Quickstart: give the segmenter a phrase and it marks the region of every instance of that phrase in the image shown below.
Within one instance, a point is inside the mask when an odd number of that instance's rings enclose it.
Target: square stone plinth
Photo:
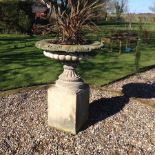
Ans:
[[[48,89],[48,125],[52,127],[54,127],[61,130],[69,132],[73,134],[76,134],[82,126],[86,123],[88,119],[89,107],[89,88],[90,87],[86,86],[82,89],[76,90],[71,90],[66,87],[67,88],[63,88],[54,86]]]

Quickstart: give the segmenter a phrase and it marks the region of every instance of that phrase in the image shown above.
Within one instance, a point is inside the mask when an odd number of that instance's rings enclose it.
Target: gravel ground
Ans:
[[[155,155],[155,109],[149,106],[140,102],[145,99],[145,103],[151,102],[154,107],[155,103],[155,69],[152,69],[143,73],[138,76],[133,76],[128,78],[100,88],[91,88],[91,95],[90,114],[88,124],[76,136],[56,130],[47,126],[47,92],[46,87],[39,88],[34,90],[30,90],[8,95],[4,95],[0,97],[0,155],[74,155],[146,155]]]

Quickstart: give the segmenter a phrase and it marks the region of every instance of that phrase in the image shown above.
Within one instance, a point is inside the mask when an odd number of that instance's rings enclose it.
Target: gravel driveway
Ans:
[[[76,136],[56,130],[47,126],[47,87],[39,87],[36,89],[31,89],[17,92],[16,94],[12,93],[8,95],[0,95],[0,155],[155,155],[155,68],[136,76],[133,76],[106,86],[98,88],[91,88],[90,111],[89,121],[85,127]]]

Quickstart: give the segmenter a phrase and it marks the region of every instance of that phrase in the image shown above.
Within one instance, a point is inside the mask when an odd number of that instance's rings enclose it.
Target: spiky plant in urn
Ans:
[[[100,42],[91,42],[86,40],[82,35],[82,30],[92,27],[91,19],[94,15],[95,11],[101,6],[98,1],[92,2],[89,0],[69,0],[64,9],[61,8],[61,5],[54,5],[53,9],[55,13],[56,23],[56,29],[57,27],[61,38],[55,39],[48,39],[39,41],[36,43],[36,47],[42,49],[45,56],[49,58],[57,60],[63,62],[64,66],[64,71],[59,77],[54,86],[49,87],[48,92],[48,125],[55,128],[72,133],[72,134],[76,134],[87,121],[89,112],[89,87],[81,78],[76,72],[75,69],[80,60],[84,60],[94,55],[96,49],[99,49],[104,45]]]

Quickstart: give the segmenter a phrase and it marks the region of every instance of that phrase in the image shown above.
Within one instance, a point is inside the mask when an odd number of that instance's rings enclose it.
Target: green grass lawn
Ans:
[[[31,37],[24,35],[0,35],[0,90],[6,90],[16,88],[49,83],[53,83],[61,72],[62,70],[62,65],[58,62],[49,59],[44,56],[41,50],[37,49],[34,45],[37,40],[43,39],[43,37]],[[77,70],[85,81],[90,84],[98,86],[103,85],[132,73],[135,71],[135,64],[134,66],[135,54],[133,50],[131,53],[126,53],[118,54],[117,50],[112,53],[108,52],[109,50],[105,48],[98,51],[99,54],[94,58],[85,62],[83,62],[78,66]],[[150,43],[143,43],[141,47],[142,54],[141,58],[140,67],[147,67],[145,66],[155,65],[155,42]],[[93,38],[97,38],[96,36]],[[104,27],[101,28],[104,29]]]

